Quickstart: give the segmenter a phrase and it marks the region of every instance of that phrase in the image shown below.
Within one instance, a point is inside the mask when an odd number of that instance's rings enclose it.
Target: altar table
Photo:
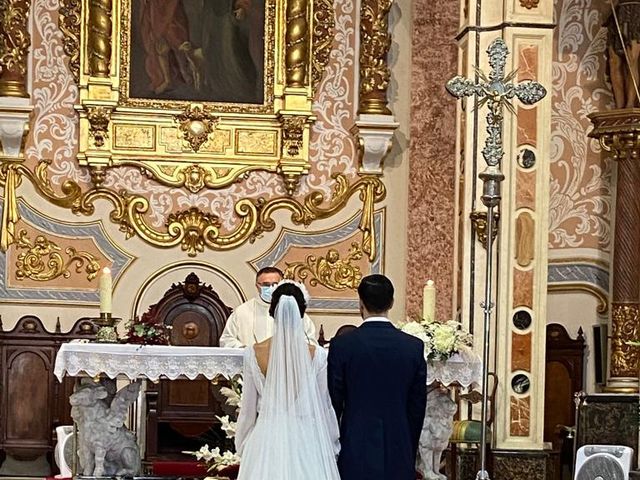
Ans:
[[[243,357],[243,349],[211,347],[168,346],[95,343],[72,343],[62,344],[56,358],[54,370],[56,376],[60,381],[65,376],[92,376],[105,375],[111,379],[126,378],[130,380],[145,379],[157,382],[160,378],[174,380],[180,378],[194,379],[200,375],[212,381],[217,375],[231,376],[242,373]]]

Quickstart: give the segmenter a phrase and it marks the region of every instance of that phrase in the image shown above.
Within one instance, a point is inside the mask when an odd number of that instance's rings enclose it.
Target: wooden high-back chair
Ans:
[[[147,407],[146,460],[152,460],[160,457],[179,453],[183,450],[196,450],[200,447],[191,448],[190,442],[197,444],[207,442],[198,440],[200,436],[207,433],[218,422],[215,416],[221,413],[218,403],[212,393],[210,382],[204,378],[194,380],[164,380],[155,385],[149,383],[146,395]],[[196,274],[190,273],[183,282],[173,284],[158,303],[150,307],[145,315],[149,315],[157,321],[172,327],[171,334],[171,344],[179,346],[217,346],[231,309],[225,305],[211,286],[201,283]]]

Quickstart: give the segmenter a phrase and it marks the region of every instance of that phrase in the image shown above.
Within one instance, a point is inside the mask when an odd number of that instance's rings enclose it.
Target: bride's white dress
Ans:
[[[271,346],[270,357],[266,378],[259,368],[254,348],[247,348],[244,357],[243,389],[242,402],[236,430],[236,449],[241,458],[239,480],[339,480],[336,458],[339,451],[339,429],[327,389],[327,351],[317,347],[312,359],[305,337],[297,305],[292,297],[282,296],[275,314],[276,326]]]

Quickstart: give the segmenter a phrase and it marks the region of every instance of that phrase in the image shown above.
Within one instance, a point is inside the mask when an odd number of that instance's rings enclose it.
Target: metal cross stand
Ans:
[[[500,185],[505,178],[499,167],[504,154],[503,145],[503,108],[507,107],[514,114],[514,109],[509,101],[515,97],[525,104],[530,105],[542,99],[547,93],[542,85],[534,81],[527,81],[515,84],[511,81],[517,75],[515,71],[506,76],[504,72],[508,49],[502,38],[496,38],[487,49],[491,71],[488,78],[476,67],[476,72],[479,82],[457,76],[447,82],[446,87],[450,94],[458,98],[475,96],[479,99],[477,103],[477,109],[488,104],[487,123],[487,137],[482,152],[487,168],[478,175],[483,182],[483,192],[481,199],[487,210],[486,247],[487,257],[485,273],[485,284],[484,301],[480,304],[484,313],[483,375],[481,421],[482,426],[480,450],[481,466],[475,480],[490,480],[486,467],[487,414],[488,406],[488,383],[490,343],[491,315],[494,305],[492,301],[493,293],[492,285],[494,209],[499,206],[501,199]]]

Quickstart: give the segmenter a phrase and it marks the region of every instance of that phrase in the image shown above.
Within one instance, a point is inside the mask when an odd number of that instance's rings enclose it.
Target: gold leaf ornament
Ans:
[[[83,269],[89,282],[94,279],[101,268],[95,256],[88,252],[77,250],[73,247],[68,247],[65,251],[69,258],[65,261],[61,253],[62,249],[54,242],[39,234],[32,243],[25,229],[21,229],[16,240],[16,247],[21,250],[26,250],[19,254],[16,264],[16,278],[21,281],[26,278],[36,281],[49,281],[59,277],[68,278],[72,275],[70,269],[75,263],[75,271],[80,274]]]
[[[362,259],[363,255],[363,251],[361,247],[357,242],[353,242],[345,258],[340,258],[340,254],[338,250],[334,249],[329,249],[325,256],[308,255],[303,262],[296,262],[286,263],[285,277],[297,280],[304,282],[308,279],[311,286],[321,285],[333,291],[343,291],[348,289],[356,290],[362,278],[362,273],[359,266],[351,263]]]
[[[194,152],[198,152],[201,147],[209,138],[219,120],[219,118],[205,111],[202,105],[192,104],[180,114],[174,117],[183,138],[190,146]]]

